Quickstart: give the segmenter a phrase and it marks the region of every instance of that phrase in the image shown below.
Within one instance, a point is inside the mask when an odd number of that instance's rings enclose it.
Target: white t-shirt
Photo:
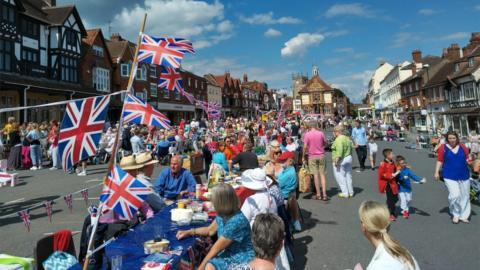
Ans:
[[[296,151],[298,146],[294,143],[290,144],[287,144],[286,146],[286,150],[290,152],[294,152]]]
[[[251,226],[252,226],[255,218],[257,214],[264,213],[273,213],[277,214],[277,206],[275,202],[273,196],[272,198],[266,190],[262,192],[258,192],[254,194],[247,198],[242,206],[241,211],[249,221]]]
[[[401,261],[390,254],[385,248],[383,244],[380,244],[376,249],[375,253],[372,259],[367,268],[367,270],[387,270],[385,269],[392,270],[420,270],[420,269],[415,259],[413,258],[415,266],[414,269],[407,264]]]

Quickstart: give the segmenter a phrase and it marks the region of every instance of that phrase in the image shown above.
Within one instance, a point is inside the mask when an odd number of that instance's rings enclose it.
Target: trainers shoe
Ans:
[[[33,166],[29,169],[32,170],[36,170],[39,169],[35,166]]]
[[[350,198],[354,197],[354,193],[350,193],[352,194],[349,194],[349,198]]]
[[[51,168],[48,169],[50,170],[55,170],[59,169],[55,167],[51,167]]]
[[[300,232],[302,230],[301,225],[299,220],[295,220],[293,224],[293,226],[295,230],[295,231]]]
[[[87,175],[86,171],[83,171],[79,173],[78,172],[77,176],[86,176]]]
[[[77,167],[75,170],[75,171],[77,174],[81,173],[81,169]]]
[[[349,196],[342,193],[338,193],[338,197],[341,198],[348,198]]]
[[[402,212],[403,218],[408,219],[409,217],[409,211],[404,211]]]
[[[39,166],[38,169],[43,169],[43,167],[41,166]]]
[[[396,217],[394,215],[390,215],[390,219],[389,217],[390,221],[396,221]]]

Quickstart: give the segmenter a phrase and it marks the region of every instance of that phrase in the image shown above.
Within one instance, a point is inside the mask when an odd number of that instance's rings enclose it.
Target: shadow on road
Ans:
[[[308,245],[314,240],[311,236],[304,236],[294,240],[294,247],[295,245],[294,254],[295,261],[294,262],[294,267],[291,269],[305,269],[307,262]]]
[[[430,214],[422,210],[415,207],[411,207],[412,213],[415,214],[423,216],[430,216]]]
[[[46,197],[41,197],[25,201],[8,204],[2,203],[4,204],[0,205],[0,210],[1,216],[9,215],[17,212],[34,205],[42,202],[47,201],[53,200],[58,198],[61,196],[44,196]],[[3,225],[3,221],[0,221],[0,226]],[[39,207],[37,208],[42,207],[44,206],[38,206]]]

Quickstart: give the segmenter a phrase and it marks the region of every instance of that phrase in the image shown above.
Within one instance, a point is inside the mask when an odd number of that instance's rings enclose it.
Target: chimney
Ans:
[[[412,62],[412,70],[411,68],[412,72],[412,75],[416,74],[417,68],[415,61],[413,64]]]
[[[471,44],[476,45],[480,45],[480,32],[475,32],[471,33],[470,45]]]
[[[246,82],[244,83],[248,82],[248,77],[246,73],[244,73],[243,78],[243,82]]]
[[[421,51],[417,49],[417,50],[412,51],[412,59],[414,63],[421,63],[422,55]]]
[[[458,60],[461,56],[461,52],[460,47],[458,44],[451,44],[447,49],[446,58],[452,61]]]

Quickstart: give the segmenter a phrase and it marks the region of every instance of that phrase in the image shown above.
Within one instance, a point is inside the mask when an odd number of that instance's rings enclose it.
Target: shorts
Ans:
[[[325,176],[326,172],[326,164],[325,157],[323,156],[319,157],[311,158],[308,160],[308,167],[310,174],[315,175],[324,174]]]

